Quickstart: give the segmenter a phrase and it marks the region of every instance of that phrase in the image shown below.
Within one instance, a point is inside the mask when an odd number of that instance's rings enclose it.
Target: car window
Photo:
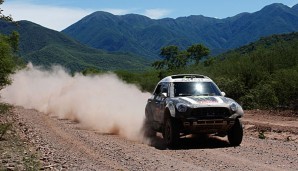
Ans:
[[[168,84],[162,84],[161,89],[161,93],[168,93]]]
[[[213,82],[175,82],[174,85],[174,95],[175,97],[180,96],[220,96],[221,94],[218,88],[217,88]]]
[[[159,84],[156,88],[153,94],[153,95],[157,95],[160,94],[161,90],[161,84]]]

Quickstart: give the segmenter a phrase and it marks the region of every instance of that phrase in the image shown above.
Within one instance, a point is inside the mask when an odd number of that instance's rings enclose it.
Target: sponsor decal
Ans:
[[[214,103],[218,103],[220,102],[216,99],[218,98],[212,97],[188,97],[191,99],[195,101],[196,103],[201,104],[209,104]]]

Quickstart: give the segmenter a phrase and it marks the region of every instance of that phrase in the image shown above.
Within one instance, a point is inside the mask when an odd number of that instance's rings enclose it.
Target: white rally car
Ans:
[[[174,75],[166,77],[159,82],[156,87],[151,98],[149,98],[145,109],[145,114],[146,118],[144,123],[145,135],[148,136],[156,135],[156,132],[161,132],[168,146],[173,147],[177,146],[181,135],[194,134],[214,134],[222,136],[228,136],[229,143],[234,146],[237,146],[241,144],[243,135],[243,128],[240,119],[244,114],[241,106],[232,99],[225,97],[225,93],[220,91],[216,84],[209,78],[205,76],[192,74],[185,74],[181,75]]]

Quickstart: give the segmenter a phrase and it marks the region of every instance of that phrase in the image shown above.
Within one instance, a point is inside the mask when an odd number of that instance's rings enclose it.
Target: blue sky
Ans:
[[[0,7],[4,10],[4,14],[11,14],[15,20],[28,20],[49,28],[60,31],[89,14],[96,11],[106,11],[118,15],[122,15],[130,13],[145,15],[153,19],[157,19],[169,17],[174,18],[192,15],[203,15],[208,17],[221,18],[230,17],[242,12],[254,12],[258,11],[267,5],[274,3],[282,3],[290,7],[294,5],[298,4],[298,0],[284,0],[280,1],[272,0],[199,0],[5,0],[4,4]]]

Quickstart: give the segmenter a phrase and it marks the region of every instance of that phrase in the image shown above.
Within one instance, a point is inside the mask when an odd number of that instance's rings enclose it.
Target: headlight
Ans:
[[[179,103],[176,105],[177,110],[180,112],[186,112],[187,110],[187,106],[185,104]]]
[[[238,105],[237,104],[233,102],[233,103],[230,104],[230,109],[234,112],[236,112],[238,109]]]

